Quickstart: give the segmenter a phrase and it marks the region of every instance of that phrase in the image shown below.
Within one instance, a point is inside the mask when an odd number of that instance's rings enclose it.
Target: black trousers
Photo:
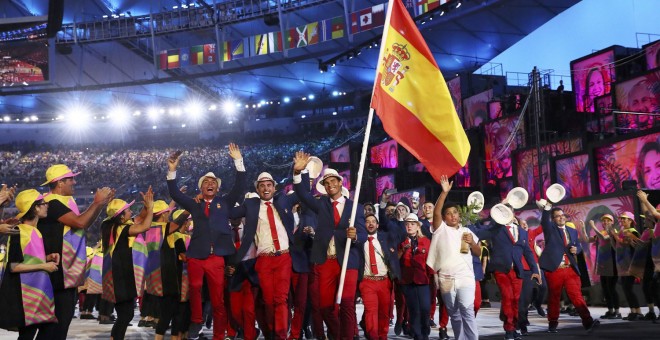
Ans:
[[[48,324],[45,328],[44,331],[39,333],[45,333],[47,339],[58,340],[66,340],[67,338],[69,327],[74,314],[77,292],[77,288],[67,288],[69,289],[59,290],[54,292],[55,315],[59,323]]]
[[[600,276],[601,284],[604,296],[606,303],[608,309],[619,309],[619,298],[618,293],[616,289],[616,285],[618,280],[618,276]]]
[[[127,328],[134,316],[134,301],[122,301],[124,302],[115,303],[115,310],[117,313],[117,318],[111,332],[111,336],[112,336],[114,340],[122,340],[124,339]]]
[[[630,276],[623,276],[620,278],[624,294],[626,298],[629,308],[639,308],[640,306],[637,296],[633,293],[633,285],[636,277]]]
[[[532,298],[533,289],[536,284],[531,278],[532,272],[523,270],[522,273],[522,285],[520,294],[519,298],[518,313],[518,327],[526,327],[528,323],[528,307]]]
[[[47,340],[49,339],[46,334],[46,330],[49,326],[53,325],[49,323],[50,324],[38,324],[19,328],[19,332],[18,340],[34,340],[36,335],[36,340]]]
[[[168,327],[178,314],[180,306],[179,300],[179,296],[162,296],[164,297],[159,297],[160,301],[160,317],[156,329],[155,333],[159,335],[164,335]],[[175,333],[174,324],[173,325],[171,334],[177,334],[178,332]]]
[[[86,294],[85,299],[83,305],[83,311],[91,313],[94,309],[100,296],[100,294]]]

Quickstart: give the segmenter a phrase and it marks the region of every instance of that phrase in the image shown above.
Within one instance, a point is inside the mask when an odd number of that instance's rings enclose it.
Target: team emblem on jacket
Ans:
[[[394,248],[390,248],[390,252],[393,253],[395,252],[395,249]]]
[[[221,209],[221,204],[217,203],[219,204],[216,205],[217,209]]]

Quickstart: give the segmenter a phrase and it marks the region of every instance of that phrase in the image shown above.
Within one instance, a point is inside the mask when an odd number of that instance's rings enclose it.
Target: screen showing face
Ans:
[[[622,182],[626,180],[636,180],[639,188],[646,189],[660,189],[660,133],[655,133],[649,135],[622,141],[601,147],[595,149],[595,158],[597,166],[599,186],[601,193],[608,193],[620,190]]]
[[[394,174],[390,174],[388,175],[387,175],[376,177],[375,181],[376,193],[376,197],[380,198],[383,192],[384,191],[388,189],[392,189],[396,187],[395,184],[395,178]]]
[[[458,187],[470,187],[471,183],[471,181],[469,169],[469,161],[466,165],[459,169],[459,171],[455,174],[454,179],[454,184]]]
[[[464,127],[467,128],[477,127],[486,121],[487,117],[488,106],[488,102],[492,99],[493,95],[493,90],[492,89],[485,91],[467,98],[464,101],[465,119],[465,123]]]
[[[660,66],[660,40],[645,46],[647,66],[647,70],[651,70],[656,68]]]
[[[345,170],[343,171],[338,171],[338,174],[343,177],[343,181],[342,183],[344,187],[350,191],[351,189],[351,174],[350,170]]]
[[[571,62],[571,72],[573,85],[576,101],[576,110],[579,112],[594,112],[594,98],[610,93],[611,83],[615,81],[615,71],[613,66],[614,58],[614,50],[609,50],[583,60]]]
[[[617,105],[621,111],[639,113],[652,113],[656,114],[660,113],[660,69],[635,78],[619,83],[615,84],[616,101]],[[651,115],[629,114],[617,114],[617,126],[621,131],[630,130],[636,131],[650,128],[658,124],[658,118]]]
[[[511,151],[518,149],[519,138],[516,136],[522,136],[522,125],[520,130],[514,133],[518,121],[518,117],[510,117],[491,122],[486,123],[485,128],[485,145],[486,167],[488,182],[493,183],[493,180],[511,176],[512,170]]]
[[[590,196],[591,194],[591,173],[589,167],[589,156],[585,154],[565,158],[557,159],[555,162],[555,166],[557,181],[560,184],[566,189],[566,198],[576,198]]]
[[[333,150],[332,149],[330,156],[330,161],[336,163],[348,163],[350,162],[350,158],[349,145],[345,145],[341,147]]]
[[[503,115],[503,106],[501,101],[492,101],[488,103],[488,107],[489,119],[493,120],[496,119],[501,118]]]
[[[462,102],[461,84],[460,77],[456,77],[446,82],[453,102],[457,113],[462,122],[463,121]]]
[[[398,145],[395,140],[391,140],[372,147],[371,150],[371,163],[380,165],[382,169],[383,168],[391,168],[393,169],[398,167]]]

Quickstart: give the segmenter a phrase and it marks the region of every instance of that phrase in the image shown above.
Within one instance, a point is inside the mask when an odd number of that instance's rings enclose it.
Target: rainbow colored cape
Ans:
[[[134,237],[129,237],[129,245],[132,249],[132,254],[134,273],[136,288],[137,296],[141,297],[144,290],[143,287],[145,279],[145,270],[147,262],[148,257],[147,245],[143,235],[140,234]]]
[[[63,244],[61,260],[62,264],[64,279],[64,284],[65,288],[74,288],[83,284],[85,279],[86,259],[86,247],[85,230],[64,226],[63,235]],[[56,200],[68,207],[76,216],[81,214],[73,197],[49,193],[44,196],[44,200],[48,202]]]
[[[89,264],[87,272],[86,287],[87,285],[87,294],[102,294],[102,277],[103,255],[101,248],[95,249]]]
[[[153,222],[151,228],[146,232],[145,237],[147,247],[148,255],[146,269],[146,289],[147,293],[157,296],[163,296],[163,288],[161,274],[161,270],[160,251],[164,237],[162,237],[166,234],[167,222]]]

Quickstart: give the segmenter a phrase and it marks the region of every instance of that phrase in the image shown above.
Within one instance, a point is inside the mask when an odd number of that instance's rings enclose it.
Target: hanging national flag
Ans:
[[[217,56],[216,45],[214,44],[204,44],[203,47],[203,54],[202,58],[203,60],[203,64],[213,64],[217,62]]]
[[[416,157],[429,171],[438,183],[441,175],[451,176],[466,164],[470,148],[469,142],[455,110],[448,88],[434,58],[411,17],[400,0],[390,0],[382,41],[371,105],[380,118],[387,133]]]
[[[282,52],[283,50],[282,33],[280,32],[269,32],[268,35],[268,53]]]
[[[283,41],[287,49],[289,49],[296,48],[298,43],[299,37],[299,36],[298,32],[296,28],[290,28],[284,32],[284,41]]]
[[[232,60],[231,56],[231,51],[230,42],[229,42],[226,41],[221,43],[220,53],[222,56],[222,60],[223,62],[230,61]]]
[[[307,46],[307,25],[303,25],[303,26],[296,27],[297,33],[299,38],[297,42],[296,47],[303,47]]]
[[[233,40],[230,42],[231,54],[231,60],[241,59],[246,57],[246,51],[245,46],[247,46],[247,42],[248,38],[244,38],[244,39]]]
[[[258,35],[251,37],[252,41],[253,53],[250,54],[254,56],[259,55],[264,55],[268,53],[268,35],[266,34],[258,34]]]
[[[158,69],[163,70],[167,69],[168,63],[168,57],[167,50],[164,50],[159,52],[159,56],[157,60],[158,62]]]
[[[180,54],[179,58],[180,66],[181,68],[188,67],[189,65],[190,53],[190,49],[187,47],[183,47],[181,48],[180,49]]]
[[[373,28],[373,19],[372,8],[369,8],[359,11],[359,28],[358,32],[362,32]]]
[[[417,15],[420,15],[439,7],[441,5],[448,2],[448,0],[420,0],[416,3],[417,5]]]
[[[193,65],[200,65],[204,64],[204,45],[195,45],[197,46],[192,46],[190,49],[190,64]]]
[[[350,17],[351,23],[351,29],[350,27],[351,34],[355,34],[359,32],[359,25],[360,17],[359,12],[352,12],[354,13],[350,13],[351,19]]]
[[[168,50],[167,63],[167,67],[168,69],[172,69],[179,68],[180,63],[179,62],[179,51],[178,49],[174,49],[172,50]]]
[[[318,44],[319,40],[319,27],[318,22],[314,22],[307,25],[307,45],[311,45]]]
[[[385,4],[381,4],[372,7],[372,24],[373,28],[383,26],[385,22],[385,18],[386,14],[385,9]]]
[[[344,37],[344,31],[345,25],[344,18],[340,16],[331,19],[331,32],[332,39],[336,39]]]

